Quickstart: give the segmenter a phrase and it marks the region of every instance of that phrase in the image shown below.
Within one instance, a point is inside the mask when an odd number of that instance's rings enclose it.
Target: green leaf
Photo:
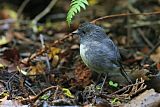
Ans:
[[[81,9],[79,5],[77,8],[77,9],[79,13]]]
[[[78,4],[80,5],[83,9],[86,9],[85,4],[83,2]]]
[[[118,98],[114,98],[111,102],[111,104],[116,105],[121,104]]]
[[[84,4],[85,3],[87,5],[89,5],[87,0],[82,0]]]
[[[42,100],[47,100],[50,96],[51,95],[45,94],[39,98]]]
[[[109,81],[109,85],[116,88],[118,87],[118,83],[114,83],[113,81]]]
[[[86,5],[89,5],[87,0],[72,0],[70,6],[70,8],[67,14],[66,20],[69,26],[70,26],[72,19],[75,15],[81,11],[81,8],[86,9]]]
[[[97,86],[96,84],[96,89],[99,90],[101,90],[102,84],[98,84]]]

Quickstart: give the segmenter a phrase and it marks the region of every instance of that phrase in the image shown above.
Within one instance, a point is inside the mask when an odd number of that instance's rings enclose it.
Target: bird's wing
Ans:
[[[111,43],[107,44],[109,45],[104,45],[104,43],[95,41],[92,42],[88,42],[86,46],[87,50],[85,53],[85,55],[86,59],[90,59],[88,63],[89,66],[98,67],[94,69],[104,70],[103,69],[105,70],[106,68],[111,69],[115,68],[116,66],[117,68],[117,61],[118,57],[115,53],[114,50],[115,52],[115,47],[114,49]]]
[[[107,52],[108,59],[109,59],[114,62],[116,61],[116,62],[120,60],[121,58],[118,47],[115,45],[113,41],[109,38],[105,39],[103,39],[102,42],[102,44],[106,45],[104,47],[106,51],[107,49],[108,54]]]

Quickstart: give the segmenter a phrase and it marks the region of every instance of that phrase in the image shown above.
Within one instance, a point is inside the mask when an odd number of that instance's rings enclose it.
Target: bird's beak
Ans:
[[[73,34],[78,34],[79,32],[80,31],[76,30],[71,33]]]

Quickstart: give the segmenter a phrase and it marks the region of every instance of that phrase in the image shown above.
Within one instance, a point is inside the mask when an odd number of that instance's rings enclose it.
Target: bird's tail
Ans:
[[[130,84],[132,84],[132,82],[128,75],[124,69],[121,63],[120,64],[120,69],[121,73]]]

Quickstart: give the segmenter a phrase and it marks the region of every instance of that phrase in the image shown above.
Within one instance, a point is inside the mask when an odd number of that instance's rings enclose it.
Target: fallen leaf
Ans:
[[[28,69],[30,69],[28,73],[28,75],[33,75],[29,78],[33,79],[37,76],[36,75],[44,74],[45,64],[44,64],[41,62],[36,62],[38,63],[34,66],[32,66]]]
[[[150,58],[157,63],[160,63],[160,48],[159,46],[154,54],[151,54]]]
[[[69,89],[65,88],[62,89],[64,94],[69,97],[71,98],[75,98],[74,97],[70,91]]]

